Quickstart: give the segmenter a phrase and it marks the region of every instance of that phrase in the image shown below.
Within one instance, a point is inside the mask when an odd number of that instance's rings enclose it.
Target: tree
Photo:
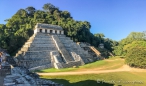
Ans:
[[[48,12],[52,13],[56,8],[53,4],[49,3],[45,4],[44,3],[43,9],[47,12]]]
[[[132,67],[145,68],[146,68],[146,55],[145,51],[146,53],[146,48],[142,48],[138,47],[140,48],[135,47],[135,48],[130,49],[126,56],[126,61],[125,59],[126,63],[127,64]]]
[[[90,32],[90,28],[91,28],[90,22],[86,21],[77,21],[72,18],[74,17],[71,17],[71,13],[67,11],[62,11],[57,8],[52,4],[50,3],[46,3],[48,4],[44,4],[43,9],[45,10],[36,10],[34,7],[30,6],[25,9],[20,9],[9,19],[7,21],[6,25],[0,25],[0,45],[2,48],[6,48],[10,54],[12,54],[18,50],[26,41],[32,34],[34,28],[37,23],[42,23],[58,25],[62,27],[66,36],[68,36],[73,40],[76,42],[85,42],[90,43],[90,44],[95,46],[97,48],[101,40],[106,46],[106,48],[112,50],[111,48],[113,45],[113,41],[109,39],[105,39],[104,36],[104,34],[94,35]]]
[[[21,9],[17,11],[16,15],[18,15],[22,17],[27,17],[27,11],[23,9]]]
[[[143,41],[146,40],[146,34],[144,32],[131,32],[125,39],[122,39],[121,41],[120,40],[117,46],[114,47],[114,51],[113,52],[115,55],[122,55],[122,56],[125,56],[127,54],[127,50],[128,48],[131,48],[127,46],[131,46],[131,43],[135,43],[134,41]],[[128,47],[128,48],[125,47]],[[138,43],[138,42],[137,42]],[[130,45],[129,45],[130,44]]]
[[[36,10],[34,7],[30,6],[31,7],[27,7],[26,10],[28,14],[32,16],[35,12]]]
[[[130,52],[131,49],[136,48],[146,48],[146,41],[133,41],[133,42],[124,46],[123,49],[125,51]]]
[[[131,32],[128,36],[127,38],[135,40],[141,40],[145,39],[145,35],[146,37],[145,33],[141,32]]]
[[[66,19],[71,17],[71,15],[68,11],[65,11],[61,12],[61,17],[64,17]]]

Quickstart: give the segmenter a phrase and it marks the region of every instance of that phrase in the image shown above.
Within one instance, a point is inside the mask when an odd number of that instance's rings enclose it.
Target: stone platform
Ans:
[[[53,33],[49,33],[44,31],[49,31],[48,28],[44,28],[43,32],[41,32],[42,30],[42,26],[41,28],[39,23],[39,28],[37,25],[36,28],[34,31],[34,35],[31,37],[29,39],[18,52],[14,58],[16,62],[19,66],[23,66],[31,70],[39,70],[47,68],[51,68],[54,67],[58,69],[61,68],[65,68],[77,66],[80,66],[94,61],[94,57],[89,53],[74,42],[68,37],[67,37],[63,34],[63,30],[59,27],[59,29],[58,28],[54,29],[54,30]],[[62,31],[60,35],[58,30]],[[44,24],[45,27],[48,25]],[[51,28],[50,31],[52,30]],[[57,32],[56,34],[54,33]],[[49,25],[48,27],[50,27]]]

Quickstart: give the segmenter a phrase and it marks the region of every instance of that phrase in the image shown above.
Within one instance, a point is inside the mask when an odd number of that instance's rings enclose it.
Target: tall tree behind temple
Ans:
[[[7,21],[6,25],[0,25],[0,47],[5,48],[7,49],[10,54],[15,54],[16,52],[25,42],[33,33],[34,26],[38,23],[44,23],[57,25],[61,26],[64,30],[65,31],[65,35],[69,36],[73,40],[76,42],[80,41],[81,42],[87,42],[96,47],[98,47],[99,41],[103,40],[101,41],[104,43],[105,43],[107,50],[108,48],[111,52],[113,44],[112,46],[113,41],[111,40],[104,39],[103,36],[105,34],[102,34],[102,37],[98,37],[98,36],[92,34],[90,31],[91,26],[89,22],[87,21],[78,21],[74,20],[69,11],[61,11],[61,10],[50,3],[48,3],[43,5],[43,10],[36,10],[34,7],[30,6],[24,9],[21,9],[16,12],[11,18],[6,20]]]

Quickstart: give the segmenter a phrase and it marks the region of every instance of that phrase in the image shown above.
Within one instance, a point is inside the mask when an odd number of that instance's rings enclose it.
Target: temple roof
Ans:
[[[61,26],[56,25],[48,24],[37,23],[37,28],[42,28],[49,29],[62,30],[63,30]]]

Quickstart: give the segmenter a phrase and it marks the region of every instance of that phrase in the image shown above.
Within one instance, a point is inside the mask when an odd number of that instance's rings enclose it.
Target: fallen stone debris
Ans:
[[[0,64],[1,68],[0,69],[0,77],[4,77],[3,83],[0,83],[0,85],[5,86],[63,86],[63,84],[59,84],[46,79],[43,79],[39,78],[39,75],[35,73],[30,72],[26,67],[18,66],[13,66],[12,68],[12,64],[9,63],[16,63],[14,62],[10,62],[15,60],[10,60],[10,56],[8,59],[6,55],[8,53],[2,52],[0,56],[1,59],[0,60],[1,61]]]
[[[11,74],[10,75],[6,75],[6,77],[4,79],[4,84],[2,85],[7,86],[62,86],[64,85],[60,84],[53,82],[49,80],[39,78],[39,77],[40,76],[35,73],[33,73],[29,72],[29,70],[23,67],[13,67],[15,68],[11,69]]]

